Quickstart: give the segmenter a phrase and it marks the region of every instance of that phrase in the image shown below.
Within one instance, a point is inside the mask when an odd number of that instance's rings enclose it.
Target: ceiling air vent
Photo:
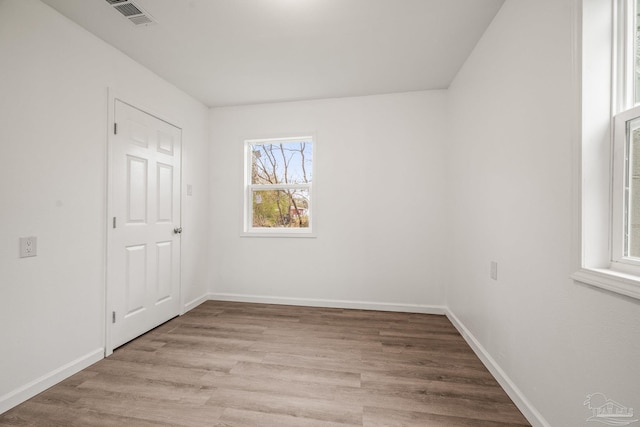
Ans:
[[[155,23],[148,15],[142,14],[141,15],[133,16],[129,17],[129,20],[136,25],[151,24]]]
[[[154,19],[143,9],[129,0],[105,0],[110,4],[131,22],[135,25],[147,25],[156,23]]]

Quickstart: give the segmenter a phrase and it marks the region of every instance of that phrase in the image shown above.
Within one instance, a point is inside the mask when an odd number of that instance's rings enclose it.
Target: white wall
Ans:
[[[303,304],[340,305],[364,307],[389,308],[393,305],[420,311],[443,305],[444,299],[443,271],[445,236],[442,225],[445,220],[444,194],[445,91],[401,94],[213,109],[211,115],[212,142],[211,151],[212,243],[213,297],[259,301],[287,301]],[[313,239],[241,237],[243,181],[243,139],[295,133],[316,132],[316,149],[314,191],[318,238]]]
[[[451,234],[451,279],[447,294],[447,305],[507,375],[525,399],[553,426],[584,426],[591,413],[583,404],[588,394],[598,392],[628,407],[640,409],[640,368],[640,305],[637,301],[575,283],[569,279],[573,263],[571,251],[573,222],[577,219],[572,211],[572,112],[571,35],[574,18],[570,0],[507,1],[457,77],[449,90],[451,139],[448,148],[449,217]],[[498,281],[489,280],[489,265],[492,260],[499,262]]]
[[[104,267],[106,192],[107,87],[115,88],[122,94],[133,97],[183,127],[184,184],[193,184],[193,197],[183,197],[183,286],[185,303],[207,294],[207,258],[208,196],[207,190],[208,126],[208,109],[37,0],[0,0],[0,142],[2,148],[0,162],[0,412],[44,383],[60,369],[74,367],[100,356],[104,342]],[[38,257],[18,259],[18,237],[30,235],[38,236]]]
[[[555,426],[583,425],[590,412],[582,404],[587,394],[600,392],[627,406],[639,409],[640,306],[637,302],[570,281],[572,261],[572,149],[571,0],[507,1],[449,90],[216,109],[208,115],[206,108],[36,0],[0,0],[0,144],[0,326],[0,412],[18,390],[70,364],[99,353],[104,343],[105,158],[107,134],[107,87],[115,87],[183,126],[184,184],[193,184],[193,197],[184,197],[183,284],[186,303],[199,301],[210,290],[214,298],[433,310],[445,304],[507,376],[520,398],[540,413],[540,422]],[[317,133],[316,182],[318,233],[317,239],[240,238],[242,210],[242,139],[310,131]],[[38,235],[40,252],[37,258],[17,259],[18,236]],[[499,262],[499,281],[489,279],[489,262]]]

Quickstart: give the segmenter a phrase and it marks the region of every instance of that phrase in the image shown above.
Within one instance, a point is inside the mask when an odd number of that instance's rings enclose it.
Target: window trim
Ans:
[[[286,134],[282,136],[245,138],[243,142],[243,213],[241,237],[306,238],[316,238],[317,203],[314,189],[316,178],[317,163],[316,154],[317,140],[315,133],[303,132],[305,133]],[[311,140],[312,161],[311,169],[312,182],[303,184],[251,184],[251,170],[252,162],[250,145],[283,142],[293,142]],[[309,226],[305,228],[289,228],[281,227],[277,228],[257,227],[252,227],[253,205],[252,195],[256,189],[267,190],[292,189],[307,189],[309,196],[309,205],[308,209],[309,221]]]
[[[575,225],[573,232],[574,273],[570,275],[574,281],[597,287],[627,297],[640,299],[640,270],[630,265],[612,262],[613,234],[614,173],[613,114],[626,108],[625,101],[633,88],[623,87],[617,83],[628,76],[629,63],[618,64],[625,57],[623,48],[628,48],[629,39],[625,38],[625,47],[615,42],[625,31],[619,24],[620,16],[627,17],[624,0],[597,1],[591,0],[574,0],[573,5],[574,18],[572,59],[575,107],[573,135],[575,160],[574,167],[574,193],[573,200]],[[610,27],[608,44],[601,39]]]

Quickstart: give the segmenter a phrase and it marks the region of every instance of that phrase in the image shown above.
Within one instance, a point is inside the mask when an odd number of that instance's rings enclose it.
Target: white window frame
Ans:
[[[640,259],[626,256],[625,246],[627,245],[628,221],[627,214],[628,195],[626,189],[628,180],[629,140],[627,122],[640,118],[640,105],[617,114],[614,118],[613,152],[612,223],[612,269],[640,275]]]
[[[576,191],[574,201],[576,216],[574,248],[576,267],[572,276],[574,280],[632,298],[640,299],[640,267],[636,261],[623,257],[624,231],[624,196],[626,130],[625,119],[637,111],[631,110],[634,91],[633,84],[633,61],[627,61],[629,51],[634,52],[636,37],[630,37],[629,25],[635,25],[635,0],[576,0],[574,42],[575,97],[577,101],[574,134],[576,158],[574,179]]]
[[[625,247],[627,243],[628,223],[627,203],[628,195],[626,190],[628,178],[629,140],[627,122],[640,118],[640,108],[636,104],[635,53],[637,49],[636,25],[637,5],[635,0],[618,0],[614,5],[613,14],[616,20],[614,24],[614,40],[615,46],[613,50],[615,56],[612,61],[613,86],[612,91],[613,133],[612,138],[613,142],[612,155],[613,160],[612,179],[612,210],[611,253],[612,269],[633,274],[640,275],[640,259],[625,256]]]
[[[305,133],[292,136],[244,139],[244,167],[243,226],[241,236],[258,237],[292,237],[315,238],[316,206],[316,202],[313,189],[316,178],[316,138],[314,133]],[[293,142],[311,141],[312,160],[311,167],[312,182],[301,184],[252,184],[251,172],[252,168],[252,153],[251,146],[259,144],[294,143]],[[300,189],[308,191],[309,199],[309,204],[307,213],[309,218],[309,226],[304,228],[268,227],[253,227],[253,190],[282,190],[284,189]]]

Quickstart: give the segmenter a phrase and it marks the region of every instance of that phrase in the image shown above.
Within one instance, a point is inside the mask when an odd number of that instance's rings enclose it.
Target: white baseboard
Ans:
[[[402,312],[445,315],[446,311],[446,307],[442,306],[398,303],[388,303],[342,300],[332,300],[303,298],[277,297],[253,295],[218,293],[209,293],[209,300],[256,303],[286,305],[291,305],[317,307],[354,309],[383,311]]]
[[[498,382],[525,417],[534,427],[552,427],[544,418],[536,409],[493,358],[480,343],[470,331],[455,315],[448,307],[445,314],[486,367]]]
[[[0,414],[1,414],[31,398],[45,390],[69,377],[104,358],[104,348],[99,348],[91,352],[50,372],[23,386],[0,397]]]
[[[205,294],[185,304],[183,308],[183,314],[186,313],[204,302],[210,299],[208,293]]]

